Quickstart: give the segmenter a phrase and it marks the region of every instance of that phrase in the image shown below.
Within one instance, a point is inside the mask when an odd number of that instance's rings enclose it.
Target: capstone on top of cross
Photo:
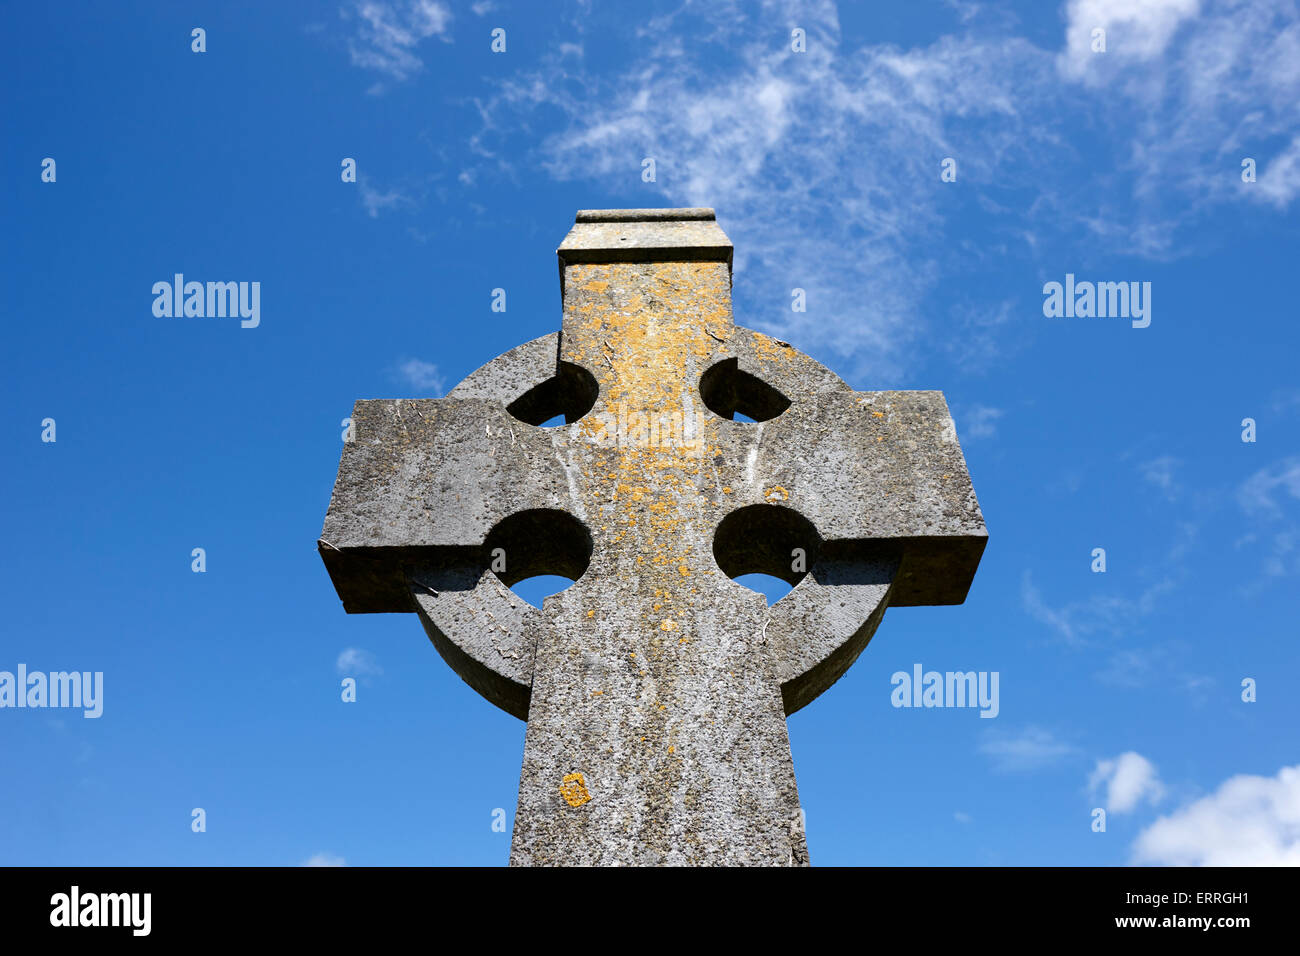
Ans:
[[[717,223],[713,208],[694,207],[690,208],[579,210],[574,225],[557,250],[563,300],[566,266],[576,264],[635,262],[647,263],[677,261],[700,262],[726,262],[730,274],[733,254],[733,244]]]
[[[709,207],[681,207],[673,208],[599,209],[578,210],[574,221],[578,223],[601,222],[681,221],[712,221],[716,219],[715,210]]]

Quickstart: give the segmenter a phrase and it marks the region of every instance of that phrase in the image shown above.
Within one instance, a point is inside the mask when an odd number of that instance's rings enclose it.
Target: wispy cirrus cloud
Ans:
[[[1300,146],[1293,107],[1300,94],[1300,21],[1294,0],[1073,0],[1061,9],[1067,25],[1055,46],[1016,35],[1015,22],[995,9],[958,2],[958,31],[909,49],[876,42],[851,48],[843,39],[836,4],[773,2],[686,5],[637,25],[624,68],[599,74],[555,47],[536,69],[502,80],[496,94],[478,104],[483,128],[471,139],[482,160],[508,171],[539,165],[556,180],[580,180],[614,192],[648,191],[664,204],[714,206],[736,245],[737,320],[787,338],[859,378],[889,382],[910,370],[915,343],[932,329],[922,303],[953,269],[935,242],[957,194],[938,178],[942,158],[957,158],[961,189],[1008,223],[1008,233],[1027,255],[1055,245],[1090,252],[1102,238],[1110,250],[1159,259],[1185,254],[1194,244],[1177,242],[1179,232],[1214,203],[1263,201],[1284,209],[1300,189]],[[523,148],[509,136],[544,114],[553,133]],[[1012,327],[992,322],[979,349],[987,366]],[[1077,162],[1077,135],[1103,156],[1063,179],[1061,167]],[[772,24],[806,30],[807,52],[794,53]],[[1242,184],[1238,162],[1244,154],[1259,159],[1259,182]],[[1107,53],[1091,52],[1091,29],[1107,28]],[[808,312],[790,311],[790,289],[806,289]],[[641,184],[641,161],[655,158],[657,181]],[[1009,205],[994,198],[1010,182],[1023,192]],[[962,250],[965,260],[995,254],[974,242]]]
[[[358,183],[361,201],[368,215],[372,218],[377,218],[381,212],[412,204],[412,199],[400,189],[396,188],[381,190],[373,185],[369,179],[363,175],[359,179]]]
[[[1182,463],[1178,458],[1168,455],[1164,455],[1138,464],[1139,472],[1145,481],[1159,489],[1168,500],[1172,501],[1177,498],[1181,490],[1176,478],[1175,472]]]
[[[1293,105],[1300,99],[1300,11],[1292,0],[1073,0],[1067,4],[1066,44],[1057,62],[1063,77],[1082,86],[1093,96],[1104,86],[1110,123],[1125,131],[1132,148],[1119,162],[1133,173],[1132,215],[1121,215],[1118,203],[1110,207],[1111,216],[1097,221],[1098,228],[1145,230],[1146,241],[1168,252],[1175,226],[1200,210],[1186,200],[1256,202],[1284,209],[1300,194],[1300,137]],[[1240,162],[1248,156],[1258,164],[1256,183],[1242,182]],[[1093,53],[1091,35],[1094,28],[1106,29],[1106,52]]]
[[[352,64],[361,68],[378,72],[396,82],[403,82],[423,69],[424,62],[415,51],[421,42],[432,36],[446,37],[452,18],[451,8],[437,0],[360,0],[340,11],[342,18],[356,24],[356,34],[347,42]],[[384,88],[381,82],[370,89],[372,93],[382,92]]]
[[[1293,456],[1266,468],[1256,471],[1238,489],[1237,498],[1240,505],[1247,513],[1275,516],[1282,512],[1278,502],[1279,496],[1300,499],[1300,457]]]
[[[714,205],[736,246],[738,319],[886,377],[898,373],[903,348],[925,329],[917,297],[933,283],[938,270],[926,244],[942,219],[941,159],[960,154],[963,177],[988,177],[999,160],[1031,148],[1037,134],[1023,121],[1022,110],[1037,98],[1035,78],[1051,75],[1051,55],[1018,38],[945,37],[928,47],[908,51],[885,45],[843,50],[836,6],[824,2],[808,5],[769,4],[758,10],[725,4],[703,10],[704,20],[684,28],[677,13],[658,18],[640,28],[643,56],[615,76],[596,76],[557,52],[541,70],[504,82],[498,96],[484,106],[485,132],[476,140],[484,155],[500,160],[508,151],[487,149],[495,130],[512,125],[497,116],[556,106],[564,122],[538,149],[543,167],[555,178],[638,183],[643,158],[655,159],[657,181],[645,187],[680,205]],[[796,53],[755,28],[786,17],[807,31],[807,53]],[[789,302],[793,287],[806,289],[808,312],[792,313]],[[714,54],[720,42],[734,53],[721,71]]]
[[[1157,684],[1185,693],[1194,704],[1201,705],[1211,698],[1216,681],[1206,674],[1188,670],[1188,662],[1196,660],[1189,655],[1186,645],[1179,641],[1163,641],[1156,643],[1146,643],[1139,647],[1120,647],[1110,654],[1103,668],[1093,675],[1102,683],[1125,689],[1138,689]]]
[[[1130,633],[1140,619],[1150,615],[1158,606],[1159,599],[1175,589],[1176,583],[1172,576],[1162,577],[1142,590],[1137,598],[1108,594],[1096,594],[1055,606],[1048,602],[1033,581],[1031,572],[1027,570],[1022,575],[1022,606],[1029,616],[1044,625],[1068,646],[1083,647],[1091,643],[1094,636],[1112,636]]]
[[[1238,546],[1257,545],[1265,549],[1259,575],[1246,588],[1246,594],[1258,591],[1271,581],[1300,573],[1300,521],[1292,511],[1300,497],[1300,456],[1291,456],[1255,472],[1238,487],[1236,498],[1248,520],[1252,520],[1258,528],[1239,539]]]
[[[996,728],[988,730],[977,748],[980,753],[991,758],[996,769],[1008,771],[1027,771],[1043,768],[1077,752],[1077,748],[1061,740],[1051,732],[1041,727],[1028,727],[1018,732],[1009,732]]]

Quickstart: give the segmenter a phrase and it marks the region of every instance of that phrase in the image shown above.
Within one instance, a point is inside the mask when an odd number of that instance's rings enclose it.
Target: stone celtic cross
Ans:
[[[888,606],[956,604],[964,600],[986,542],[986,530],[944,398],[938,391],[854,391],[833,373],[784,342],[733,324],[730,296],[732,246],[709,209],[583,211],[558,250],[563,308],[562,329],[513,349],[474,372],[440,400],[358,400],[353,413],[354,438],[345,445],[318,549],[347,613],[416,612],[436,649],[471,688],[527,723],[511,864],[807,864],[808,856],[785,719],[834,683],[864,649]],[[519,580],[548,572],[577,582],[535,609],[508,589]],[[731,579],[755,571],[796,585],[776,605]]]

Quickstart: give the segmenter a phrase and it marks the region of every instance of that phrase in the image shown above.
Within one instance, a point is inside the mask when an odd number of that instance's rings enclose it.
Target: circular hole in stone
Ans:
[[[530,604],[540,608],[544,597],[562,591],[580,579],[589,565],[593,544],[591,536],[583,523],[566,512],[553,509],[532,509],[513,514],[495,525],[483,544],[483,560],[487,567],[509,588]]]
[[[792,590],[792,586],[781,578],[764,574],[754,573],[739,576],[733,580],[749,589],[764,595],[769,606],[775,603]]]
[[[517,581],[510,586],[510,590],[529,604],[539,609],[543,607],[545,598],[564,591],[575,582],[571,579],[562,576],[550,575],[538,575]]]
[[[589,412],[599,395],[599,385],[592,374],[580,366],[560,361],[556,375],[530,389],[507,406],[507,411],[518,420],[531,425],[549,427],[576,422]]]
[[[716,363],[704,372],[700,379],[699,390],[703,403],[715,414],[724,419],[746,422],[763,422],[777,417],[790,406],[791,401],[774,387],[755,376],[740,369],[738,359],[733,357]]]
[[[769,605],[775,602],[801,580],[816,561],[821,539],[813,524],[793,509],[779,505],[759,504],[741,508],[728,514],[719,524],[714,534],[713,553],[720,570],[737,582],[767,596]]]

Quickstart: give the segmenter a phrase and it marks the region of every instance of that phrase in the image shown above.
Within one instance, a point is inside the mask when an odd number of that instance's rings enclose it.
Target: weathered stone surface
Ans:
[[[735,325],[730,311],[731,246],[708,210],[583,212],[559,250],[564,302],[562,330],[511,350],[466,378],[442,400],[358,402],[322,536],[321,553],[347,611],[417,611],[437,650],[486,699],[528,721],[511,860],[515,864],[800,864],[808,861],[784,718],[833,684],[864,648],[889,605],[961,603],[987,536],[946,404],[940,392],[858,392],[790,345]],[[507,589],[514,581],[545,571],[578,579],[537,611]],[[774,606],[728,577],[758,570],[798,583]],[[492,571],[493,552],[505,558],[505,570]],[[559,413],[566,425],[539,427]],[[731,421],[736,410],[761,421]]]

